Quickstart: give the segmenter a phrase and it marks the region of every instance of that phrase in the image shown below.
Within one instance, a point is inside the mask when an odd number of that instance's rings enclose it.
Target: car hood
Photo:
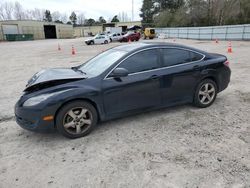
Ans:
[[[91,38],[89,38],[85,40],[85,42],[90,41],[96,39],[93,37]]]
[[[52,82],[54,86],[55,85],[58,85],[57,84],[69,82],[86,78],[86,75],[82,74],[81,72],[77,72],[72,69],[68,68],[59,68],[55,69],[46,69],[39,72],[34,75],[27,83],[25,91],[33,90],[31,89],[39,85],[41,88],[41,86],[45,87],[51,85]]]

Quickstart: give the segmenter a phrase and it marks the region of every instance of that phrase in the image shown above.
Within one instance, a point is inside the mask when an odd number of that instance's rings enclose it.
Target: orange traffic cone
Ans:
[[[61,48],[59,43],[58,46],[58,51],[61,51]]]
[[[129,38],[128,42],[131,43],[131,39]]]
[[[72,44],[72,55],[75,55],[76,54],[74,46]]]
[[[233,53],[232,49],[232,45],[230,40],[228,47],[228,51],[227,49],[228,53]]]

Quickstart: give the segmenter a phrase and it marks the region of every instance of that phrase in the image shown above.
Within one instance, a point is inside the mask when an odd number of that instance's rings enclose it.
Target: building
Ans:
[[[72,38],[73,36],[73,27],[72,25],[56,23],[52,22],[37,21],[31,20],[10,20],[6,21],[0,21],[0,40],[6,40],[6,35],[11,34],[21,35],[25,36],[25,34],[30,34],[31,37],[33,34],[33,39],[48,39],[55,38],[59,39],[64,38]]]
[[[127,28],[137,25],[138,26],[142,26],[141,21],[134,21],[132,22],[122,22],[106,23],[102,25],[96,26],[78,26],[74,27],[74,37],[79,37],[90,36],[90,34],[95,35],[104,31],[106,27],[122,27],[122,30],[125,31],[126,31]]]

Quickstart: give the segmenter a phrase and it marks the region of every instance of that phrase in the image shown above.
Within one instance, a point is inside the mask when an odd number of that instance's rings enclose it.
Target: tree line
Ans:
[[[250,24],[250,0],[143,0],[140,17],[142,18],[142,24],[146,27],[177,27],[200,26],[211,26],[220,25],[243,24]]]
[[[51,10],[40,9],[36,8],[31,10],[24,9],[21,4],[17,1],[13,3],[14,2],[6,2],[2,1],[4,2],[0,2],[0,20],[32,20],[43,21],[61,23],[77,25],[82,25],[87,26],[100,25],[107,22],[103,16],[101,16],[96,20],[92,18],[85,18],[85,16],[83,12],[77,12],[77,14],[74,10],[69,16],[67,13],[60,13],[59,11],[51,12],[49,11]],[[128,18],[127,13],[123,12],[109,19],[109,22],[113,22],[128,21]]]

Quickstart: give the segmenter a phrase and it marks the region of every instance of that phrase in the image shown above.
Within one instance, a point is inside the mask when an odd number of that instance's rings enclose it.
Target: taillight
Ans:
[[[224,62],[224,65],[228,67],[229,67],[230,64],[228,60]]]

